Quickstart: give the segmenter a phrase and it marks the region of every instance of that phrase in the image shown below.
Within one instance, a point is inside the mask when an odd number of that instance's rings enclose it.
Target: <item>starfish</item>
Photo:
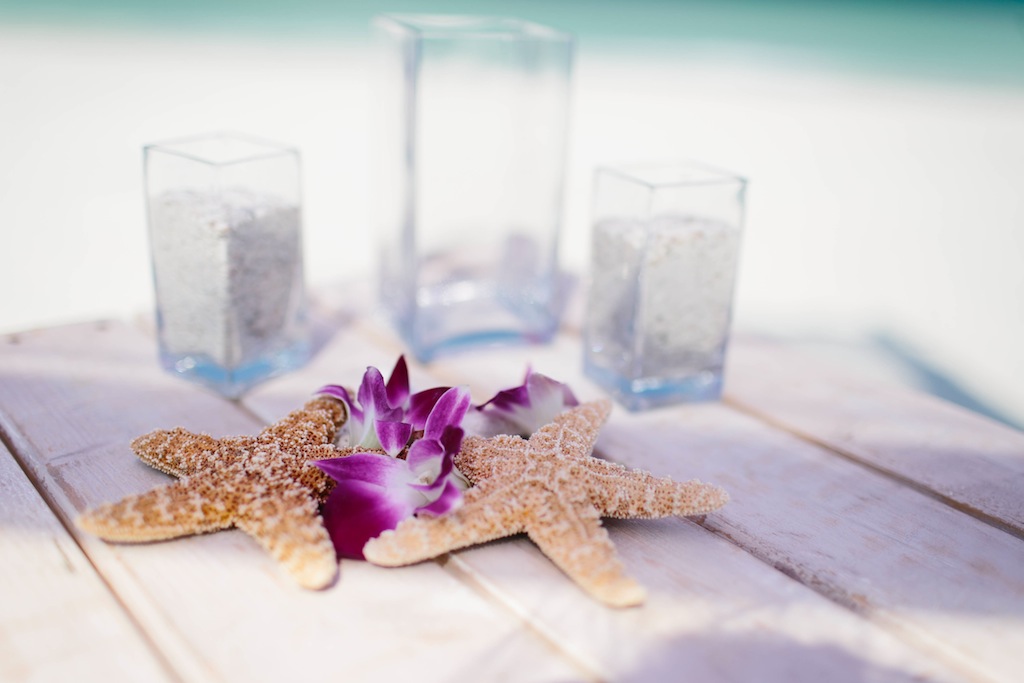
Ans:
[[[397,566],[422,561],[454,550],[523,532],[565,573],[592,596],[614,607],[638,605],[647,597],[644,588],[627,575],[605,528],[601,526],[601,517],[640,518],[703,514],[723,506],[729,498],[723,489],[694,480],[681,483],[591,457],[599,429],[610,413],[611,403],[606,400],[583,404],[563,413],[526,440],[517,436],[500,435],[492,438],[466,437],[455,464],[474,485],[465,494],[463,507],[446,516],[409,518],[367,543],[363,551],[368,560],[381,566]]]
[[[75,520],[78,527],[109,541],[130,542],[156,541],[237,527],[258,541],[304,588],[323,588],[334,580],[338,565],[334,549],[319,513],[319,505],[332,488],[332,481],[317,468],[305,465],[310,460],[343,455],[331,444],[338,429],[348,417],[344,404],[336,399],[321,395],[256,435],[218,438],[192,433],[181,428],[155,431],[131,441],[131,447],[142,461],[156,469],[179,478],[176,482],[90,510]]]

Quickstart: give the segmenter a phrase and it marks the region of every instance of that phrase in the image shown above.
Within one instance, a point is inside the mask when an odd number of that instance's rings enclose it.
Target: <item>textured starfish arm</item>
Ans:
[[[203,497],[203,486],[196,487],[196,481],[186,478],[142,494],[130,496],[118,502],[105,504],[84,513],[77,518],[76,525],[81,529],[109,541],[140,542],[164,540],[193,534],[210,532],[230,527],[232,523],[230,512],[223,504]]]
[[[534,433],[529,440],[531,450],[542,452],[559,452],[568,457],[583,458],[589,455],[596,442],[600,428],[607,419],[611,411],[612,405],[609,399],[584,403],[559,415],[555,420]]]
[[[265,428],[260,434],[261,441],[275,441],[291,446],[331,443],[338,429],[347,420],[347,410],[340,400],[327,396],[319,396],[308,401],[303,408],[294,411],[278,422]]]
[[[180,477],[193,474],[214,463],[217,457],[217,451],[222,445],[219,441],[206,434],[196,434],[181,428],[170,430],[157,430],[136,438],[130,444],[132,449],[141,460],[150,466],[165,473]]]
[[[464,438],[459,451],[454,456],[455,465],[471,482],[475,483],[495,476],[512,467],[521,467],[523,458],[521,452],[527,442],[518,436],[500,435],[488,438],[471,435]]]
[[[588,473],[590,497],[602,516],[618,518],[657,518],[671,516],[688,516],[704,514],[720,508],[728,502],[728,494],[720,487],[695,480],[677,483],[669,478],[660,478],[639,470],[630,470],[618,464],[592,459],[588,464]]]
[[[295,487],[276,498],[261,497],[242,507],[235,522],[236,526],[255,539],[301,586],[311,589],[319,589],[327,586],[334,580],[338,570],[338,562],[333,545],[320,517],[318,504],[299,487]]]
[[[366,544],[363,550],[365,558],[374,564],[391,567],[411,564],[436,557],[448,552],[522,532],[521,512],[501,494],[484,491],[479,488],[472,488],[467,492],[463,506],[450,514],[440,517],[405,518],[394,530],[386,531]]]
[[[646,597],[646,590],[626,573],[606,529],[602,526],[597,511],[590,505],[573,505],[552,494],[544,506],[535,510],[526,525],[528,535],[544,554],[581,587],[597,599],[611,606],[624,607],[641,604]]]

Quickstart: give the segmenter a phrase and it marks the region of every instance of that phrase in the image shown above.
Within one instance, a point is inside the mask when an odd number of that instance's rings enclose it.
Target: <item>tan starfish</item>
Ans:
[[[363,552],[368,560],[378,565],[397,566],[425,560],[453,550],[524,532],[554,563],[594,597],[612,606],[633,606],[645,600],[645,590],[626,574],[606,530],[601,525],[601,516],[625,519],[704,514],[723,506],[729,497],[721,488],[694,480],[682,484],[591,457],[599,429],[612,409],[610,401],[588,402],[564,413],[526,440],[516,436],[466,437],[455,464],[475,485],[467,491],[462,508],[444,517],[410,518],[366,544]]]
[[[336,432],[348,417],[343,402],[321,395],[264,430],[257,436],[214,438],[180,429],[155,431],[134,440],[131,445],[137,456],[152,467],[180,478],[177,482],[88,511],[75,520],[79,528],[110,541],[133,542],[155,541],[237,527],[256,539],[303,587],[320,589],[333,581],[338,567],[335,551],[319,513],[319,505],[333,484],[318,468],[305,465],[309,460],[342,455],[332,444]]]

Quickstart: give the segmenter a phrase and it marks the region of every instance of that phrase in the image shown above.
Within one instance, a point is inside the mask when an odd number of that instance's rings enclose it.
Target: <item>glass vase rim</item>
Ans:
[[[744,188],[749,182],[747,177],[721,167],[690,159],[679,159],[608,164],[599,165],[595,169],[595,175],[608,174],[652,189],[678,187],[736,184]],[[702,174],[689,177],[682,176],[685,172]],[[659,174],[664,174],[659,178],[655,178]]]
[[[174,155],[213,167],[228,166],[277,157],[299,156],[299,151],[296,146],[234,131],[217,131],[213,132],[168,139],[148,144],[143,147],[146,156],[153,151]],[[185,149],[191,144],[223,140],[247,144],[251,149],[249,153],[236,154],[217,159]]]
[[[572,34],[544,24],[511,16],[461,13],[444,14],[440,13],[398,13],[375,14],[372,22],[376,25],[391,23],[412,34],[419,39],[499,39],[513,41],[573,42]]]

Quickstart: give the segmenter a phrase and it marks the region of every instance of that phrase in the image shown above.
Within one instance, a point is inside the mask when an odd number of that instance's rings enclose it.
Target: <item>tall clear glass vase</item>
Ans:
[[[407,345],[421,361],[471,345],[510,342],[542,342],[550,339],[558,327],[560,311],[558,243],[562,214],[566,137],[573,41],[566,33],[517,19],[457,16],[388,15],[374,20],[382,42],[379,91],[375,216],[381,241],[381,296]]]

